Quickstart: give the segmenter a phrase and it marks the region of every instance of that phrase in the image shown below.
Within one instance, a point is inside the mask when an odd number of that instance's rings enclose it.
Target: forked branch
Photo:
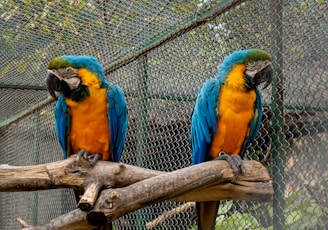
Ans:
[[[164,172],[151,170],[120,163],[100,161],[93,167],[86,160],[75,161],[75,156],[66,160],[40,165],[15,167],[17,166],[0,165],[0,191],[27,191],[60,188],[64,187],[85,190],[84,194],[81,198],[79,206],[84,212],[78,209],[57,218],[42,226],[34,227],[23,224],[24,229],[92,229],[92,225],[101,225],[114,220],[126,214],[151,204],[165,200],[174,201],[193,201],[224,200],[229,199],[240,200],[269,201],[273,194],[272,184],[268,172],[258,161],[243,161],[247,171],[245,175],[241,175],[235,180],[233,172],[226,161],[211,161],[170,172]]]

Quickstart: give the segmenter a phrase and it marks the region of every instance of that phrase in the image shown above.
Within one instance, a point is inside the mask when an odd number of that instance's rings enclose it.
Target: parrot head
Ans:
[[[250,49],[246,50],[242,50],[236,51],[231,54],[225,58],[220,67],[218,74],[218,80],[223,84],[228,74],[232,69],[236,65],[240,64],[245,65],[244,77],[245,81],[245,88],[249,90],[249,89],[253,89],[260,84],[265,82],[263,89],[270,85],[273,75],[273,71],[271,57],[266,51],[258,49]]]
[[[69,55],[57,57],[51,60],[48,66],[48,71],[46,79],[46,85],[49,92],[52,97],[57,98],[56,92],[62,95],[66,98],[69,98],[75,101],[81,101],[85,99],[89,94],[89,88],[92,84],[93,87],[104,87],[106,83],[105,76],[102,67],[95,57],[89,56],[80,56]]]

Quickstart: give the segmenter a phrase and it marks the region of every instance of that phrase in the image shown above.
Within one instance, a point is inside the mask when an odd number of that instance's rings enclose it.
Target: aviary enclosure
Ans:
[[[207,79],[216,75],[218,67],[225,56],[236,49],[259,48],[269,51],[273,58],[275,74],[273,84],[263,92],[265,111],[260,134],[249,150],[248,158],[259,161],[268,168],[273,182],[274,194],[272,202],[264,203],[240,201],[236,202],[226,201],[218,213],[217,229],[322,229],[328,225],[328,154],[328,85],[327,18],[328,2],[323,0],[285,1],[276,0],[214,1],[207,0],[187,1],[150,1],[62,0],[46,1],[10,0],[0,2],[0,164],[20,165],[33,165],[61,160],[62,154],[55,132],[53,112],[55,103],[49,98],[45,86],[45,76],[48,62],[54,57],[65,54],[90,55],[97,57],[104,67],[108,80],[120,85],[125,93],[129,109],[129,127],[122,162],[146,168],[171,172],[191,165],[190,130],[190,120],[196,94],[202,83]],[[33,192],[0,192],[0,229],[9,230],[20,228],[16,220],[19,216],[33,225],[41,225],[58,216],[76,208],[73,192],[68,188]],[[143,229],[147,227],[155,229],[196,229],[194,205],[165,201],[139,210],[122,217],[114,222],[115,229]]]

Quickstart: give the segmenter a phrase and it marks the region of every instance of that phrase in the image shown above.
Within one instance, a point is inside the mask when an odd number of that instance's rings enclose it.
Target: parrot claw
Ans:
[[[91,159],[91,165],[94,166],[97,162],[97,161],[102,159],[102,155],[98,154],[92,154],[88,156],[88,159]]]
[[[84,149],[80,149],[82,150],[79,150],[77,154],[76,161],[79,161],[81,157],[82,157],[87,160],[88,158],[88,154],[89,156],[88,151],[87,153]]]
[[[82,156],[85,160],[91,160],[90,162],[93,167],[96,164],[98,160],[102,159],[102,156],[99,154],[90,154],[86,151],[83,149],[81,149],[77,154],[76,161],[79,161]]]
[[[239,173],[244,174],[246,173],[246,170],[242,160],[240,156],[238,155],[230,155],[224,152],[220,152],[218,156],[219,157],[213,158],[216,160],[226,160],[230,165],[231,166],[234,173],[236,177],[235,180],[238,178],[239,174]]]

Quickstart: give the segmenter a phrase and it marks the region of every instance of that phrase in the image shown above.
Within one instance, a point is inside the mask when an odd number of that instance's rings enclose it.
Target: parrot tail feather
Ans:
[[[196,202],[196,209],[198,218],[197,227],[198,225],[198,230],[213,230],[215,229],[217,214],[220,202],[218,201],[208,201],[204,202]]]

